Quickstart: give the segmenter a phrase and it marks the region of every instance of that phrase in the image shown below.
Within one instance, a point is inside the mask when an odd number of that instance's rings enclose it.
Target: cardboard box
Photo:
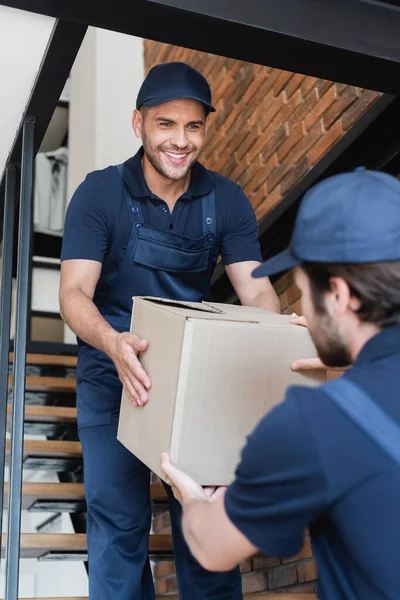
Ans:
[[[123,392],[118,439],[155,473],[165,480],[160,468],[160,454],[168,451],[174,464],[188,473],[202,485],[227,485],[233,480],[235,469],[247,436],[267,411],[283,400],[286,387],[293,384],[318,385],[325,380],[325,372],[293,373],[290,365],[295,359],[316,356],[316,351],[307,330],[289,323],[290,317],[255,308],[211,303],[188,303],[137,297],[134,301],[131,331],[150,342],[148,350],[140,355],[140,359],[152,382],[149,401],[144,407],[135,407]]]

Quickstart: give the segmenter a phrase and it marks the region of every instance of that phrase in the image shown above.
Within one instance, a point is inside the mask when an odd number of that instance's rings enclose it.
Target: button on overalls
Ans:
[[[148,469],[116,440],[122,386],[112,361],[104,354],[79,340],[79,353],[77,375],[77,397],[79,434],[83,449],[85,490],[87,501],[87,525],[89,560],[89,591],[91,600],[154,600],[155,596],[148,557],[148,539],[151,523],[151,513],[149,489],[150,474]],[[209,288],[219,249],[217,230],[214,190],[202,198],[203,235],[198,239],[150,227],[144,222],[141,202],[130,195],[123,176],[123,164],[116,168],[116,190],[122,187],[132,220],[131,234],[118,270],[108,268],[107,262],[115,265],[115,254],[122,251],[114,241],[103,264],[103,272],[93,300],[104,317],[117,331],[129,331],[132,296],[143,295],[165,297],[178,300],[200,301],[209,298]],[[202,569],[192,556],[184,541],[181,529],[181,507],[173,497],[170,487],[166,486],[170,508],[175,561],[177,570],[180,600],[242,600],[240,573],[238,569],[227,573],[210,573]]]

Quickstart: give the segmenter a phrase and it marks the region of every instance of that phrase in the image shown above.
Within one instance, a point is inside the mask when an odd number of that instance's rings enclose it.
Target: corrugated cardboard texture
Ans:
[[[118,438],[121,442],[157,474],[163,478],[160,468],[160,453],[169,452],[174,463],[187,472],[203,485],[225,485],[230,483],[246,437],[269,409],[284,398],[286,386],[295,384],[315,385],[324,381],[325,373],[294,374],[289,367],[296,358],[316,356],[316,352],[306,329],[289,324],[290,317],[269,313],[261,309],[252,309],[238,306],[216,305],[225,314],[215,314],[204,312],[201,305],[189,307],[170,302],[166,304],[138,298],[135,302],[131,331],[149,340],[149,349],[140,358],[153,383],[148,404],[142,408],[137,408],[123,395]]]

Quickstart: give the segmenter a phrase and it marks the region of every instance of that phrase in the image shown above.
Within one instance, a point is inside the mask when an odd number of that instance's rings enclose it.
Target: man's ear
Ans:
[[[132,127],[136,137],[140,139],[142,139],[143,116],[139,109],[135,109],[132,116]]]
[[[359,307],[359,300],[351,295],[351,291],[347,282],[342,277],[330,277],[330,290],[327,294],[326,299],[327,308],[332,316],[343,317],[349,309],[354,313]]]

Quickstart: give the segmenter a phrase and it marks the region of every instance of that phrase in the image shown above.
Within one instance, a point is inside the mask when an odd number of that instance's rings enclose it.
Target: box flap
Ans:
[[[192,310],[198,310],[204,312],[215,314],[225,314],[223,310],[220,307],[214,306],[205,302],[199,303],[198,302],[180,301],[157,297],[145,296],[139,296],[140,299],[149,301],[156,304],[162,304],[167,306],[178,307],[190,308]],[[136,300],[134,296],[133,301]]]

